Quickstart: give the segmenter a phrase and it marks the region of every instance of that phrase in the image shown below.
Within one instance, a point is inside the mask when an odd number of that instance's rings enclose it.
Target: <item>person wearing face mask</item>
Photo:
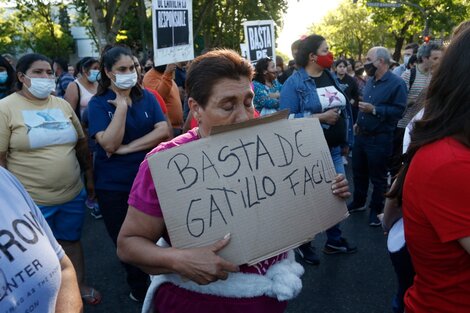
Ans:
[[[85,135],[78,119],[70,105],[64,100],[52,95],[56,87],[51,60],[41,54],[27,54],[18,61],[16,70],[17,76],[16,86],[18,91],[0,100],[0,166],[5,167],[19,179],[43,214],[56,238],[62,246],[75,267],[81,294],[87,304],[98,304],[101,300],[100,293],[84,283],[84,258],[80,240],[85,214],[85,201],[87,192],[93,191],[93,179]],[[81,171],[85,173],[88,183],[85,189],[80,176]]]
[[[98,84],[99,70],[99,61],[91,57],[84,57],[77,65],[77,69],[79,74],[77,79],[68,85],[64,98],[64,99],[70,103],[80,121],[85,132],[87,135],[88,128],[87,109],[88,103],[93,95],[96,94]],[[87,195],[86,205],[91,211],[91,215],[96,219],[102,218],[99,206],[96,200],[96,196],[93,191],[92,193]],[[92,155],[95,150],[95,141],[88,138],[88,147],[91,154],[89,158],[93,159]]]
[[[254,93],[255,93],[254,104],[256,110],[260,112],[260,115],[264,115],[276,112],[279,108],[279,99],[282,86],[276,79],[277,75],[275,63],[269,58],[264,58],[257,61],[255,68],[255,75],[253,79]]]
[[[142,309],[142,313],[183,313],[192,312],[257,313],[261,312],[280,313],[285,311],[288,301],[300,293],[302,268],[296,261],[293,252],[281,253],[253,265],[243,264],[238,266],[226,260],[217,253],[230,243],[230,235],[212,244],[201,247],[182,249],[174,247],[165,248],[154,243],[163,239],[171,246],[171,241],[166,230],[166,221],[161,208],[161,195],[153,183],[147,159],[141,164],[129,198],[129,211],[118,238],[118,256],[123,260],[137,265],[154,276]],[[230,125],[254,119],[253,94],[251,83],[253,72],[252,65],[234,51],[221,49],[209,52],[196,58],[189,68],[186,84],[189,105],[199,126],[155,148],[149,153],[148,157],[182,145],[193,143],[197,140],[210,137],[213,129],[217,125]],[[347,180],[343,176],[337,175],[331,192],[340,199],[349,196]]]
[[[8,60],[1,56],[0,57],[0,99],[2,99],[7,96],[14,92],[15,76],[15,72]]]
[[[407,92],[405,81],[389,71],[390,53],[385,47],[375,47],[369,50],[364,67],[369,78],[364,89],[363,101],[358,102],[359,112],[354,129],[356,135],[352,153],[352,159],[354,182],[354,197],[348,208],[350,213],[365,211],[369,187],[369,179],[374,187],[369,205],[370,210],[369,217],[369,226],[378,227],[381,223],[377,215],[383,212],[387,181],[386,177],[389,160],[392,154],[393,144],[393,135],[398,121],[402,116],[406,106]]]
[[[79,77],[73,83],[69,84],[63,98],[68,101],[77,114],[80,120],[81,119],[90,99],[97,92],[99,73],[99,61],[91,57],[84,57],[79,63]]]
[[[409,69],[409,63],[410,59],[412,56],[417,54],[417,49],[418,51],[419,45],[416,43],[410,43],[405,46],[403,58],[404,62],[393,70],[393,74],[397,75],[397,76],[401,77],[404,72],[408,69]]]
[[[92,97],[88,105],[89,136],[97,141],[94,166],[95,190],[107,232],[116,245],[117,235],[127,213],[127,202],[132,185],[140,164],[150,150],[168,138],[169,130],[161,109],[154,96],[139,86],[132,53],[128,48],[121,46],[113,46],[104,51],[100,61],[100,82],[96,96]],[[148,275],[137,268],[128,264],[123,264],[127,274],[127,282],[130,288],[130,298],[135,301],[143,301],[149,282]]]
[[[358,100],[353,106],[352,104],[352,109],[353,123],[356,123],[358,112],[358,101],[362,101],[363,99],[363,93],[364,89],[367,79],[367,77],[364,72],[364,67],[362,62],[360,61],[355,61],[354,66],[355,76],[354,74],[354,79],[358,87]]]
[[[348,136],[348,124],[352,123],[351,115],[348,109],[348,99],[336,78],[330,71],[334,58],[324,37],[317,35],[310,35],[302,40],[298,48],[295,58],[297,69],[287,80],[283,86],[280,97],[280,109],[290,109],[290,118],[317,117],[322,126],[326,140],[329,146],[336,172],[340,174],[345,173],[342,157],[342,147],[352,146],[352,136]],[[338,224],[327,230],[327,241],[322,252],[327,254],[346,253],[353,253],[358,250],[349,244],[346,239],[342,237],[342,233]],[[306,262],[317,265],[320,261],[310,242],[297,248],[298,253]]]

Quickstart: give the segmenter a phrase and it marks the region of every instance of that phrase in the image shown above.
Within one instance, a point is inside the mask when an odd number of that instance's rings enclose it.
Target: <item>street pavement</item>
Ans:
[[[342,224],[343,236],[358,247],[357,253],[348,255],[324,255],[321,250],[327,238],[323,233],[316,236],[315,243],[321,262],[320,266],[314,266],[301,262],[305,269],[302,291],[298,297],[290,302],[287,309],[286,313],[387,313],[391,312],[391,302],[396,286],[393,269],[386,248],[386,239],[381,228],[373,228],[368,226],[368,211],[352,214]],[[88,284],[98,289],[103,295],[102,303],[95,306],[85,305],[85,312],[96,313],[140,313],[141,305],[129,299],[129,290],[126,283],[124,271],[117,258],[115,248],[106,231],[103,220],[96,220],[87,213],[83,236],[83,242],[85,254],[86,272],[86,279]]]

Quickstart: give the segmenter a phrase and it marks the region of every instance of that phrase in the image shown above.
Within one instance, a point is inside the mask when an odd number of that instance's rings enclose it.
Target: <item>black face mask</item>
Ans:
[[[372,77],[373,76],[374,76],[377,70],[377,67],[371,62],[372,63],[364,64],[364,68],[367,75]]]
[[[364,68],[358,68],[360,69],[355,70],[355,75],[358,76],[362,76],[364,72]]]
[[[145,66],[144,69],[145,72],[147,72],[153,67],[151,66]]]

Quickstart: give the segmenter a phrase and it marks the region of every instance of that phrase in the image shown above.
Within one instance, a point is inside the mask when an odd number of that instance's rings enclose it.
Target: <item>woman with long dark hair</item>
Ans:
[[[264,58],[259,60],[258,60],[255,66],[255,75],[253,79],[254,93],[255,93],[254,102],[255,108],[262,115],[264,115],[276,112],[279,108],[279,98],[282,85],[277,81],[276,76],[277,78],[276,66],[274,62],[271,58]]]
[[[1,99],[7,96],[13,92],[16,79],[15,78],[15,71],[11,65],[8,61],[8,60],[1,56],[0,57],[0,99]]]
[[[301,40],[295,57],[297,69],[286,81],[281,92],[280,101],[280,109],[290,109],[290,118],[317,117],[322,126],[326,140],[329,146],[336,172],[340,174],[345,173],[342,157],[342,149],[352,145],[352,136],[348,136],[348,125],[353,124],[348,109],[349,101],[338,81],[330,71],[334,58],[324,37],[317,35],[311,35]],[[348,253],[354,253],[357,249],[349,244],[343,236],[338,224],[327,230],[327,241],[323,250],[325,254]],[[307,262],[315,265],[319,264],[319,259],[310,243],[306,243],[296,250],[303,258]]]
[[[118,234],[127,212],[127,202],[132,185],[140,164],[150,150],[161,142],[167,139],[169,133],[167,124],[160,107],[154,96],[137,84],[137,75],[131,51],[124,47],[116,46],[104,51],[100,63],[100,79],[97,93],[90,101],[88,105],[89,135],[97,141],[96,152],[94,166],[95,190],[101,211],[108,233],[115,244]],[[143,301],[148,285],[148,275],[133,266],[125,264],[125,268],[127,272],[127,281],[131,289],[130,298],[136,301]]]
[[[404,164],[389,195],[402,205],[406,241],[416,273],[412,287],[408,289],[404,300],[406,313],[423,312],[462,312],[470,307],[470,217],[470,186],[465,180],[470,173],[470,91],[468,84],[470,69],[470,60],[467,56],[470,51],[470,30],[467,29],[452,40],[444,55],[437,71],[433,76],[426,96],[425,109],[422,119],[415,121],[411,136],[411,142],[406,153]]]

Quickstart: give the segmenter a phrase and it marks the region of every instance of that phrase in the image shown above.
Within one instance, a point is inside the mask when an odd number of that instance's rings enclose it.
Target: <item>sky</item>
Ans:
[[[335,9],[342,0],[289,0],[287,13],[284,16],[284,25],[277,42],[279,50],[292,58],[290,47],[292,42],[298,39],[303,35],[307,35],[307,28],[313,23],[321,21],[322,17],[328,13],[328,11]]]

